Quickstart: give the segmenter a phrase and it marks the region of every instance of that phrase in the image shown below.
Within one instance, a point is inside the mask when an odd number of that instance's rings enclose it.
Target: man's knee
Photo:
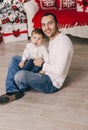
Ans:
[[[20,81],[25,81],[26,77],[27,79],[27,74],[25,73],[29,72],[25,70],[21,70],[19,71],[15,74],[14,79],[15,83],[22,82]]]
[[[23,76],[22,71],[19,71],[15,74],[14,79],[15,83],[18,83],[20,80],[21,82],[21,80]]]

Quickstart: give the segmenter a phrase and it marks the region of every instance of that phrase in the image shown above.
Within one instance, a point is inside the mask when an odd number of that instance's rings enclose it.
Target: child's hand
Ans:
[[[24,61],[22,61],[19,63],[19,67],[22,68],[24,65]]]
[[[45,71],[40,70],[42,71],[38,72],[41,74],[45,74]]]

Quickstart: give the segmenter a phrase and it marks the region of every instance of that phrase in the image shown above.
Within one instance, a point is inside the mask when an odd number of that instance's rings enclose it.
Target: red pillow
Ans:
[[[59,0],[35,0],[38,4],[39,8],[43,10],[48,10],[55,9],[55,10],[59,8],[59,2],[60,4]]]

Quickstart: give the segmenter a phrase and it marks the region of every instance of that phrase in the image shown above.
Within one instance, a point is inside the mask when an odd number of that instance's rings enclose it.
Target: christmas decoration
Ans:
[[[40,0],[40,4],[43,10],[44,9],[48,9],[48,8],[52,9],[56,9],[56,7],[55,0]]]
[[[44,10],[48,9],[47,10],[55,9],[55,10],[59,8],[60,4],[59,6],[60,1],[58,0],[34,0],[37,2],[40,9]]]
[[[4,0],[0,5],[0,26],[2,26],[3,35],[2,34],[0,31],[0,39],[2,39],[1,36],[3,36],[3,38],[4,42],[7,43],[8,41],[10,42],[12,41],[17,41],[22,40],[22,36],[23,36],[23,39],[27,39],[27,26],[26,28],[27,24],[27,20],[25,11],[23,7],[23,4],[26,0],[25,1],[23,0],[22,1],[18,0]],[[26,30],[25,36],[24,36],[19,34],[21,30],[19,27],[20,26],[22,29],[23,27],[25,31]],[[5,34],[9,33],[9,30],[11,34],[12,33],[10,36],[10,40],[11,41],[9,41],[8,36],[5,36]],[[18,27],[18,29],[17,27],[15,31],[14,26]],[[11,35],[13,35],[13,39],[11,39]],[[11,27],[12,30],[10,30],[10,27]],[[17,26],[18,23],[19,26]],[[24,24],[25,28],[23,26]],[[19,38],[18,38],[19,36],[21,37]]]
[[[10,24],[11,23],[7,24],[4,24],[3,27],[3,39],[4,43],[14,42],[19,41],[27,40],[28,39],[27,34],[28,33],[27,28],[27,24],[25,23],[16,23]]]
[[[88,0],[77,0],[77,11],[80,12],[88,12]]]
[[[24,3],[28,1],[29,0],[18,0],[23,3]]]
[[[13,30],[13,35],[16,37],[20,36],[20,30],[18,28],[17,30]]]
[[[17,6],[15,5],[14,5],[11,7],[15,10],[17,10]]]
[[[18,0],[12,0],[14,1],[8,0],[4,0],[4,1],[0,6],[0,24],[4,24],[8,23],[8,22],[13,24],[14,22],[19,23],[23,23],[24,21],[25,18],[26,20],[26,14],[24,10],[21,2],[18,2]]]
[[[60,8],[63,9],[76,9],[76,0],[60,0]]]

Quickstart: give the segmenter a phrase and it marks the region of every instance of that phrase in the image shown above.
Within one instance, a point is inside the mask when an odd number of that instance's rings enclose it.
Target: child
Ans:
[[[48,52],[46,46],[44,44],[45,36],[42,30],[40,29],[34,29],[31,34],[31,43],[29,43],[27,44],[25,49],[23,53],[22,60],[19,64],[19,67],[22,69],[32,71],[36,73],[40,71],[42,69],[42,65],[41,67],[37,66],[35,66],[33,62],[35,60],[33,59],[39,58],[43,58],[44,62],[48,63],[49,55],[48,57]]]

